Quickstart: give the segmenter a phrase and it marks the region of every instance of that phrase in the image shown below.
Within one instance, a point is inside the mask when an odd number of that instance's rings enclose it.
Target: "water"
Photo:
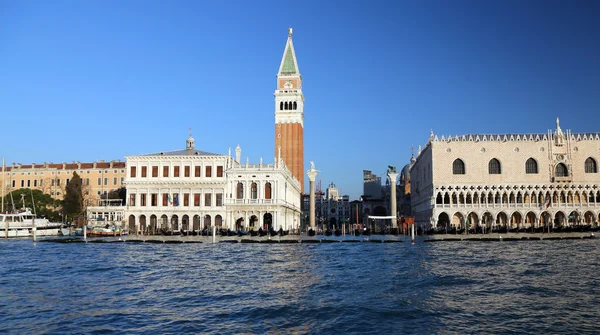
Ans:
[[[600,240],[499,242],[460,242],[375,244],[368,243],[304,244],[135,244],[131,243],[75,244],[33,243],[29,240],[1,240],[0,245],[0,333],[38,334],[47,333],[126,334],[211,333],[264,333],[321,334],[336,333],[387,334],[532,334],[578,334],[599,332],[600,289],[598,260]]]

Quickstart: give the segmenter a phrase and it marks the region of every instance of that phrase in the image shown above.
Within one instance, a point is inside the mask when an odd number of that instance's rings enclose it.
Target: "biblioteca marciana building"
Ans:
[[[419,152],[416,160],[410,171],[412,207],[417,225],[422,229],[454,227],[460,229],[467,227],[492,229],[497,226],[513,228],[529,228],[549,226],[562,227],[582,224],[595,225],[600,219],[600,178],[597,161],[600,157],[600,133],[573,134],[568,130],[562,131],[557,117],[556,129],[545,134],[467,135],[441,138],[431,133],[428,143]]]
[[[217,229],[247,230],[272,229],[294,230],[300,226],[300,183],[292,175],[281,159],[274,164],[241,164],[241,148],[237,146],[235,160],[229,155],[222,155],[195,150],[194,139],[190,136],[187,141],[185,150],[174,151],[126,157],[127,167],[126,185],[128,197],[124,217],[131,232],[155,233],[161,229],[172,231],[199,231],[216,225]]]

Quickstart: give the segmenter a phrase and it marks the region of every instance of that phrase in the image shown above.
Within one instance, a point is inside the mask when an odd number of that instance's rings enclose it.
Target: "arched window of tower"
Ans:
[[[297,102],[294,101],[293,104],[293,110],[296,110],[297,108]]]
[[[280,102],[280,110],[283,110],[284,108],[284,103],[282,102]]]
[[[286,100],[285,104],[285,108],[283,109],[288,110],[289,108],[288,107],[288,103]]]

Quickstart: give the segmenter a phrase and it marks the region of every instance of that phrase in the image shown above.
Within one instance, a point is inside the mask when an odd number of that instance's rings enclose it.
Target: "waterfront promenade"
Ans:
[[[288,244],[303,243],[397,243],[405,242],[411,243],[411,237],[406,235],[366,235],[356,236],[348,234],[344,236],[332,236],[318,235],[314,236],[300,235],[270,236],[255,237],[247,236],[215,236],[214,241],[212,236],[146,235],[129,235],[113,237],[99,237],[87,238],[87,243],[110,243],[114,242],[168,244],[197,243],[284,243]],[[589,232],[572,232],[568,233],[514,233],[468,234],[446,234],[415,236],[415,243],[446,242],[485,242],[559,240],[576,240],[597,238],[594,234]],[[83,237],[69,238],[42,238],[42,242],[76,243],[86,242]]]

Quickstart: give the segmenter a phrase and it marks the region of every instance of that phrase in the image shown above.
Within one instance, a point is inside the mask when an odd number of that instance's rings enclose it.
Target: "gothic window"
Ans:
[[[590,157],[586,159],[585,164],[585,173],[597,173],[597,168],[596,161],[592,158]]]
[[[526,162],[526,174],[537,174],[538,172],[538,168],[537,163],[533,158],[529,158]]]
[[[555,176],[558,177],[567,177],[568,175],[568,170],[564,163],[560,163],[556,166],[555,171]]]
[[[240,182],[238,182],[237,187],[237,197],[235,198],[239,199],[243,199],[243,184]]]
[[[460,159],[456,159],[453,163],[453,174],[465,174],[465,166],[464,162]]]
[[[271,193],[272,193],[271,189],[271,185],[270,183],[266,183],[265,186],[265,199],[270,199],[272,198]]]
[[[500,163],[497,159],[493,158],[494,159],[491,159],[488,166],[489,174],[501,174],[501,167]]]

